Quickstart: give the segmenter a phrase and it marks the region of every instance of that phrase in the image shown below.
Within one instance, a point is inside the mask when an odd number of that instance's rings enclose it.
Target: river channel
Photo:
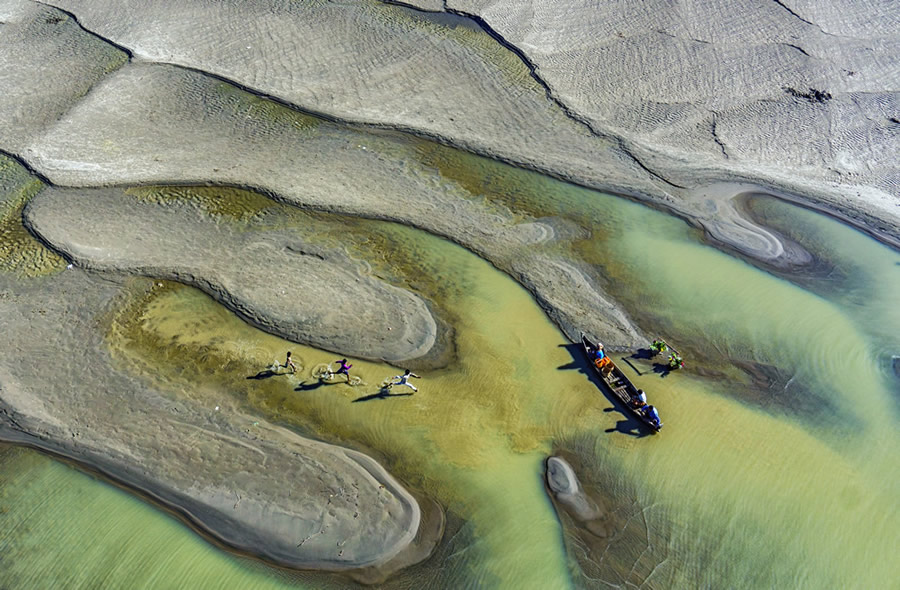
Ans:
[[[314,437],[370,452],[419,495],[435,499],[447,512],[447,533],[432,558],[391,578],[386,587],[438,587],[559,588],[639,585],[662,588],[720,587],[887,588],[895,578],[891,559],[900,543],[900,440],[897,423],[900,395],[900,305],[900,254],[827,217],[762,196],[745,203],[753,217],[799,243],[813,255],[814,264],[796,270],[769,270],[719,251],[683,221],[632,202],[519,171],[508,172],[524,190],[503,204],[533,215],[569,217],[592,231],[574,249],[606,277],[605,287],[647,333],[664,335],[686,355],[687,369],[669,374],[629,350],[612,355],[658,407],[666,427],[656,436],[642,431],[588,378],[579,352],[546,317],[527,291],[502,272],[463,248],[423,232],[384,222],[358,222],[368,234],[404,253],[406,264],[428,281],[455,333],[454,356],[447,367],[421,373],[416,395],[371,396],[396,367],[350,359],[362,385],[320,385],[309,376],[314,366],[334,360],[335,354],[291,344],[250,327],[201,292],[181,285],[136,279],[134,303],[114,320],[109,342],[123,367],[212,406],[238,404]],[[218,548],[167,513],[111,485],[33,451],[6,446],[0,449],[0,587],[215,588],[343,587],[354,583],[345,577],[280,570]],[[561,523],[542,484],[545,458],[554,452],[574,457],[583,483],[609,510],[613,535],[593,545]],[[246,379],[284,354],[291,349],[302,370],[264,380]]]

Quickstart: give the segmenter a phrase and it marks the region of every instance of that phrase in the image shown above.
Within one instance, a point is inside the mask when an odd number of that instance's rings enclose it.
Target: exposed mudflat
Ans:
[[[175,8],[145,4],[122,10],[117,3],[99,0],[90,3],[50,2],[74,13],[85,28],[131,51],[136,59],[180,64],[219,76],[280,100],[340,119],[407,129],[600,188],[632,194],[690,218],[709,219],[728,206],[729,197],[722,194],[713,213],[695,191],[721,181],[754,182],[835,209],[862,226],[896,236],[900,223],[896,203],[900,180],[893,155],[898,150],[898,72],[894,66],[899,45],[900,15],[893,4],[849,0],[824,8],[797,2],[738,2],[726,6],[671,6],[662,2],[598,7],[594,2],[536,2],[525,0],[448,0],[444,5],[407,3],[424,11],[372,0],[350,4],[287,3],[274,0],[231,6],[186,2]],[[754,224],[722,221],[713,236],[748,254],[773,258],[776,250],[755,250],[769,240],[744,240]],[[246,43],[235,43],[220,31],[239,29]]]
[[[640,340],[637,330],[586,272],[556,250],[554,226],[514,215],[501,204],[491,203],[436,170],[421,154],[434,149],[396,134],[373,133],[308,116],[262,100],[238,88],[180,67],[139,63],[122,67],[26,150],[28,162],[55,184],[78,186],[207,181],[262,189],[291,204],[365,217],[394,220],[441,235],[470,248],[512,274],[519,276],[574,338],[578,323],[617,346],[631,346]],[[589,312],[600,307],[614,312],[600,317]],[[378,357],[380,352],[373,350],[361,356]],[[144,139],[134,142],[135,133]]]
[[[0,125],[2,228],[2,331],[11,344],[0,363],[0,436],[73,458],[161,501],[227,544],[294,567],[337,569],[381,566],[399,554],[406,563],[420,520],[419,505],[383,468],[361,454],[306,439],[230,407],[218,412],[173,400],[114,368],[96,325],[132,275],[167,278],[198,286],[250,322],[284,338],[349,355],[398,363],[432,355],[452,337],[441,321],[440,302],[375,275],[363,260],[287,229],[231,223],[192,206],[136,199],[130,190],[147,184],[243,187],[274,201],[308,210],[402,223],[454,241],[483,257],[527,288],[557,325],[573,339],[584,328],[614,348],[634,348],[646,337],[602,286],[609,278],[578,253],[577,242],[598,238],[576,221],[515,205],[516,185],[500,183],[489,192],[453,167],[455,148],[585,186],[619,193],[677,214],[728,249],[775,267],[801,267],[812,259],[803,248],[753,221],[741,207],[744,195],[761,191],[832,215],[900,248],[900,68],[900,10],[894,1],[774,2],[598,4],[587,0],[425,0],[336,3],[259,0],[239,3],[4,0],[0,4]],[[45,366],[66,367],[47,380]],[[242,426],[262,423],[250,436]]]
[[[245,413],[224,395],[221,406],[202,406],[157,390],[117,369],[105,343],[104,315],[125,290],[110,274],[101,278],[76,269],[22,284],[0,276],[2,328],[11,343],[0,362],[0,439],[28,444],[87,464],[169,506],[199,528],[231,546],[292,567],[344,570],[380,564],[394,557],[410,543],[418,531],[420,516],[419,503],[373,460],[360,453],[305,439],[286,429]]]

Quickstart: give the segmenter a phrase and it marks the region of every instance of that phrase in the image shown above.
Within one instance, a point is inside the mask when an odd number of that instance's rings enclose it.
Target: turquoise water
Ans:
[[[896,505],[900,484],[897,380],[889,360],[900,353],[897,289],[900,284],[900,254],[828,218],[772,200],[756,201],[754,211],[819,257],[818,274],[776,275],[713,249],[682,222],[639,205],[517,171],[506,171],[512,182],[523,183],[542,196],[522,197],[521,209],[571,217],[592,232],[591,238],[566,246],[588,260],[637,321],[649,332],[658,331],[688,353],[688,370],[662,377],[647,360],[630,359],[629,375],[652,396],[667,426],[659,436],[635,438],[615,429],[624,418],[573,363],[576,354],[524,290],[488,264],[460,248],[417,231],[380,223],[369,228],[395,247],[413,253],[442,286],[457,336],[458,363],[423,376],[417,396],[352,404],[363,392],[342,385],[283,403],[282,421],[311,429],[304,416],[314,415],[324,435],[381,452],[395,474],[448,507],[448,536],[434,558],[399,575],[391,584],[398,587],[568,588],[634,584],[660,588],[737,587],[875,588],[890,585],[900,523]],[[31,451],[6,449],[0,483],[0,586],[19,588],[72,587],[339,587],[352,584],[347,578],[283,572],[218,549],[167,514],[117,489]],[[249,364],[269,362],[286,344],[249,328],[202,294],[185,287],[148,304],[142,329],[167,336],[191,317],[197,330],[184,336],[184,347],[217,340],[248,343],[237,355]],[[557,448],[579,456],[582,481],[610,502],[619,533],[601,548],[568,544],[541,482],[543,458]],[[286,393],[248,388],[244,373],[223,373],[216,376],[266,413],[269,396]],[[357,361],[353,363],[367,383],[378,383],[393,368]],[[296,356],[307,369],[333,355],[294,346]],[[292,390],[280,381],[266,387]]]

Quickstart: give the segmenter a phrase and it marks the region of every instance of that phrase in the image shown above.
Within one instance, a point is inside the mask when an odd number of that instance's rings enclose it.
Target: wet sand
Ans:
[[[82,463],[165,504],[225,544],[291,567],[342,570],[383,564],[405,549],[417,534],[420,521],[419,503],[375,461],[361,453],[309,440],[245,411],[223,394],[218,404],[198,404],[182,396],[175,398],[120,371],[105,342],[104,315],[128,289],[113,276],[97,277],[83,271],[72,270],[22,285],[2,279],[4,330],[18,346],[6,352],[0,371],[3,394],[0,410],[0,438],[44,449]]]
[[[378,1],[326,7],[263,0],[238,6],[136,4],[125,10],[104,0],[44,4],[14,0],[0,6],[0,64],[4,68],[0,140],[5,162],[18,175],[3,194],[12,228],[27,200],[27,225],[52,251],[20,234],[3,234],[29,254],[4,276],[4,332],[18,335],[1,374],[4,438],[32,444],[81,461],[190,515],[193,521],[226,543],[292,566],[340,569],[382,564],[400,553],[417,533],[420,511],[416,500],[371,459],[330,445],[313,443],[271,424],[265,431],[279,443],[236,441],[241,427],[194,407],[187,427],[172,419],[165,399],[112,369],[92,328],[131,275],[167,277],[199,286],[252,323],[297,342],[394,363],[445,353],[432,348],[453,337],[441,331],[440,310],[407,285],[391,285],[339,250],[323,251],[278,231],[255,236],[232,230],[193,209],[132,203],[121,187],[152,184],[210,184],[248,188],[293,206],[402,223],[445,237],[474,251],[524,285],[570,338],[584,327],[616,348],[631,348],[647,338],[604,288],[605,278],[573,252],[585,229],[490,200],[419,157],[427,140],[637,199],[680,216],[726,248],[779,268],[806,264],[804,249],[752,221],[740,205],[747,190],[760,190],[831,214],[896,247],[899,233],[895,71],[884,65],[897,51],[897,13],[888,6],[874,19],[852,1],[839,9],[737,6],[726,18],[710,11],[611,13],[580,3],[476,2],[408,3],[455,14],[440,17]],[[238,516],[217,470],[207,466],[202,485],[193,485],[180,455],[194,431],[215,456],[234,461],[230,474],[252,473],[259,453],[280,462],[274,473],[305,465],[310,482],[364,486],[371,509],[340,508],[333,531],[299,544],[284,531],[298,518],[311,535],[328,503],[284,498],[277,476],[258,484],[265,499],[245,502]],[[102,413],[124,390],[152,396],[159,409],[101,427]],[[56,353],[89,355],[45,400],[41,364]],[[348,308],[363,315],[369,338],[343,315]],[[305,293],[285,308],[277,288]],[[49,335],[63,322],[76,325],[55,341]],[[61,271],[64,261],[100,272]],[[155,425],[156,431],[123,429],[136,422]],[[238,28],[246,45],[220,33]],[[350,535],[355,539],[337,553],[330,547]],[[23,279],[22,268],[50,277]],[[233,420],[255,422],[232,407]],[[278,262],[288,251],[293,263],[286,268]],[[89,402],[79,397],[87,389],[98,395]]]
[[[37,237],[80,267],[180,281],[201,288],[250,323],[294,341],[343,354],[398,363],[415,359],[430,352],[435,342],[437,326],[423,299],[371,276],[369,269],[340,250],[322,248],[299,237],[295,232],[231,227],[224,219],[216,219],[189,203],[162,205],[140,201],[117,189],[96,191],[46,190],[31,200],[24,214],[24,223]]]

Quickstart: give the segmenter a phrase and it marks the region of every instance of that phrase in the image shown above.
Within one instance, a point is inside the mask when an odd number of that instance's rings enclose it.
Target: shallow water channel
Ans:
[[[629,352],[613,355],[659,409],[666,426],[660,435],[647,436],[588,379],[578,350],[552,325],[527,292],[503,273],[462,248],[416,230],[380,222],[363,222],[367,231],[402,252],[431,284],[455,333],[455,358],[446,368],[421,372],[416,395],[371,396],[397,368],[350,359],[362,385],[319,384],[309,376],[314,366],[338,358],[334,354],[294,345],[249,327],[201,292],[175,284],[136,280],[134,304],[116,318],[109,340],[124,370],[139,372],[168,390],[223,409],[245,406],[309,435],[370,452],[416,492],[438,500],[447,510],[447,535],[431,559],[395,576],[387,586],[553,588],[646,585],[652,587],[886,587],[898,542],[900,469],[897,421],[900,381],[892,364],[899,353],[900,255],[831,219],[763,197],[747,204],[754,216],[796,240],[817,257],[812,268],[774,274],[703,244],[701,235],[681,221],[633,203],[516,171],[517,182],[532,183],[522,202],[505,202],[533,214],[570,216],[593,231],[575,247],[581,257],[602,269],[609,290],[648,333],[659,331],[686,353],[688,369],[667,375]],[[116,488],[31,451],[0,446],[0,587],[193,587],[340,587],[353,582],[343,577],[282,571],[219,549],[170,516]],[[595,544],[561,524],[543,487],[543,460],[554,451],[575,456],[582,481],[609,509],[614,535]],[[298,374],[248,380],[289,349],[302,366]]]

